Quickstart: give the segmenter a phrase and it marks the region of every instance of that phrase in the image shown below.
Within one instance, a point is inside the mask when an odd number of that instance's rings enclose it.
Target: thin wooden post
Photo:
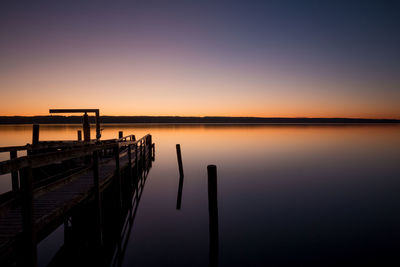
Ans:
[[[123,138],[123,131],[119,131],[118,136],[119,139]]]
[[[32,143],[33,145],[38,144],[39,140],[39,124],[35,124],[33,125],[32,138]]]
[[[92,155],[93,157],[93,173],[94,191],[95,203],[96,223],[98,242],[101,246],[103,244],[102,223],[101,201],[101,198],[99,184],[99,162],[98,151],[93,151]]]
[[[20,170],[21,184],[21,193],[22,210],[21,208],[22,216],[23,242],[22,242],[24,258],[23,259],[24,266],[37,266],[37,257],[36,236],[34,218],[33,192],[33,181],[32,170],[31,166],[30,166]]]
[[[151,161],[153,161],[153,157],[152,142],[152,137],[150,134],[148,137],[149,144],[148,142],[149,157],[149,163],[151,167]]]
[[[178,193],[177,198],[176,209],[179,210],[180,210],[181,207],[182,197],[183,186],[184,178],[185,177],[181,176],[180,175],[179,180]]]
[[[208,179],[208,196],[209,218],[209,254],[210,266],[218,266],[219,250],[219,245],[218,214],[217,191],[217,169],[215,165],[207,165]]]
[[[133,182],[132,167],[132,158],[131,145],[128,145],[128,172],[129,180],[132,187]]]
[[[96,129],[96,140],[99,140],[101,137],[100,119],[99,111],[98,109],[95,113],[95,117]]]
[[[144,172],[145,168],[145,143],[144,139],[142,139],[141,144],[141,156],[142,168],[142,172]]]
[[[155,144],[152,144],[152,161],[155,161]]]
[[[122,188],[121,181],[120,164],[119,152],[119,148],[118,143],[114,149],[115,164],[116,170],[115,168],[115,173],[117,184],[117,192],[120,203],[120,207],[122,207]]]
[[[14,193],[18,191],[19,189],[18,172],[12,172],[11,174],[12,190]],[[13,150],[14,151],[10,151],[10,158],[11,160],[17,158],[17,151]]]
[[[90,137],[90,126],[89,119],[87,114],[86,112],[83,116],[83,126],[84,140],[85,142],[89,142],[91,138]]]
[[[77,132],[77,137],[78,141],[82,141],[82,132],[83,131],[79,130]]]
[[[178,163],[179,169],[179,173],[182,178],[184,176],[183,169],[182,160],[181,151],[180,144],[176,144],[176,150]]]
[[[138,163],[139,165],[138,156],[138,146],[136,142],[135,147],[135,162],[136,176],[136,180],[138,180],[139,176],[139,168]]]

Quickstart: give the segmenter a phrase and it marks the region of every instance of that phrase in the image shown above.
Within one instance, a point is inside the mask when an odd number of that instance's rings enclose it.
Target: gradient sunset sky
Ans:
[[[0,115],[48,115],[48,108],[100,108],[102,115],[245,116],[280,117],[347,117],[400,118],[400,1],[329,1],[325,0],[305,1],[169,1],[158,1],[40,1],[3,1],[0,8]]]

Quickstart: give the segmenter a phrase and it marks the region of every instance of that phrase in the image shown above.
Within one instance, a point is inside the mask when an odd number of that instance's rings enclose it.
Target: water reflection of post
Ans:
[[[217,191],[217,170],[215,165],[207,165],[208,179],[208,196],[209,218],[209,266],[218,266],[219,256],[219,239],[218,218],[218,214]]]
[[[184,175],[183,171],[182,158],[181,153],[180,144],[177,144],[176,147],[177,157],[179,169],[179,174],[180,174],[178,191],[176,207],[177,210],[180,210],[181,206],[182,194],[183,185]]]

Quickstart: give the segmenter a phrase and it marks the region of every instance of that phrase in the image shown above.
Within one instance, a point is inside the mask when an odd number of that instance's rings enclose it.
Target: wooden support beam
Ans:
[[[141,156],[142,168],[142,172],[144,172],[146,168],[145,165],[145,143],[143,139],[141,142]]]
[[[96,225],[95,224],[96,230],[96,237],[98,238],[97,243],[101,246],[103,243],[102,222],[102,208],[100,191],[99,178],[99,160],[98,151],[94,151],[92,154],[93,160],[93,184],[95,203]]]
[[[122,206],[122,192],[121,175],[120,164],[119,151],[119,147],[118,144],[115,148],[114,146],[115,167],[115,177],[117,184],[117,192],[120,205],[121,208]]]
[[[35,225],[34,221],[33,188],[33,182],[32,169],[29,165],[29,167],[25,168],[20,171],[21,181],[21,194],[22,210],[21,208],[22,216],[23,238],[22,246],[24,256],[23,259],[23,266],[37,266],[37,257],[36,236]]]
[[[132,158],[131,145],[128,145],[128,175],[131,186],[133,185],[133,181],[132,166]]]
[[[19,171],[14,171],[12,172],[11,172],[12,190],[15,194],[19,189],[18,172]],[[12,160],[17,158],[17,151],[10,151],[10,159]]]
[[[119,131],[118,134],[118,139],[124,138],[123,137],[123,131]]]
[[[139,162],[138,158],[139,156],[138,149],[138,145],[136,144],[134,145],[135,153],[135,165],[136,175],[136,179],[138,179],[139,173]]]

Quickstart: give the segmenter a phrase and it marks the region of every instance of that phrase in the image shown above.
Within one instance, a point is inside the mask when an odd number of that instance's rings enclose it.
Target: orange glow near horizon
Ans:
[[[110,24],[107,29],[89,24],[85,32],[78,24],[73,27],[71,17],[64,21],[55,20],[64,31],[47,27],[48,21],[44,20],[31,30],[39,36],[34,35],[19,24],[15,24],[16,18],[12,15],[3,33],[11,35],[0,47],[0,103],[0,116],[16,116],[48,115],[49,108],[99,108],[101,115],[122,116],[225,116],[248,117],[339,117],[362,118],[400,118],[400,95],[398,74],[388,68],[368,69],[375,66],[353,58],[357,64],[353,65],[350,56],[346,57],[340,49],[331,55],[329,43],[315,50],[308,50],[309,45],[317,44],[305,38],[303,45],[296,42],[289,45],[284,39],[275,44],[269,42],[282,36],[273,30],[262,46],[258,38],[262,35],[256,35],[249,39],[247,30],[237,33],[237,44],[229,38],[232,26],[212,35],[209,27],[196,29],[185,28],[185,23],[175,23],[174,19],[155,20],[152,12],[143,14],[143,20]],[[13,30],[18,30],[20,41],[12,39]],[[101,24],[102,17],[94,16],[94,20]],[[129,13],[128,20],[136,17]],[[173,13],[167,18],[177,18]],[[120,21],[118,16],[110,21]],[[87,18],[79,22],[85,25]],[[32,21],[26,21],[28,29]],[[187,23],[194,22],[190,18]]]
[[[169,75],[162,77],[155,81],[148,76],[151,70],[142,73],[138,79],[134,77],[111,77],[104,78],[98,73],[98,80],[85,80],[77,74],[70,73],[71,82],[67,83],[67,77],[55,72],[49,77],[47,71],[36,72],[32,69],[29,73],[35,80],[20,80],[17,74],[0,77],[2,88],[8,88],[1,91],[0,108],[0,116],[22,116],[49,115],[48,110],[52,108],[100,108],[100,115],[121,116],[201,116],[262,117],[325,117],[376,118],[400,118],[400,107],[397,101],[398,97],[395,93],[392,97],[382,96],[375,94],[358,94],[347,89],[337,93],[336,87],[349,88],[349,84],[331,84],[321,90],[321,81],[307,81],[302,84],[298,81],[280,82],[280,77],[266,78],[255,77],[248,74],[235,79],[229,77],[235,77],[234,71],[225,76],[217,77],[208,72],[205,83],[199,77],[199,83],[192,73],[186,74],[187,78],[182,79],[174,75]],[[251,86],[251,90],[242,90]],[[20,74],[25,77],[25,73]]]

